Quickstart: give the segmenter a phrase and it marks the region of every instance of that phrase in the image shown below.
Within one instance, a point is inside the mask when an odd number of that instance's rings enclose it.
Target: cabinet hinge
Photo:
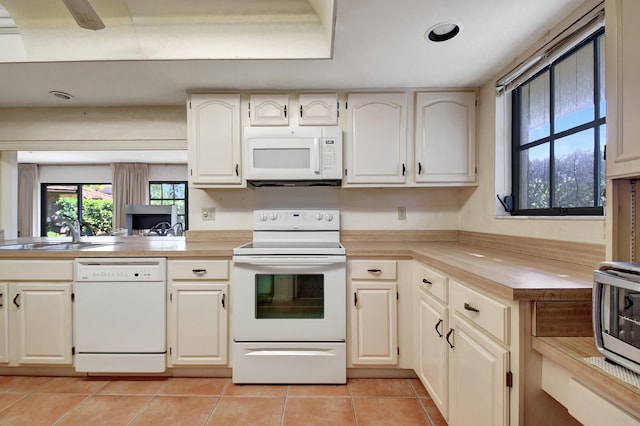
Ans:
[[[72,347],[72,355],[75,355],[75,347]]]
[[[347,169],[346,167],[344,172],[345,176],[347,176]]]
[[[170,293],[170,297],[169,298],[170,302],[172,302],[172,293]]]
[[[192,107],[191,104],[191,100],[189,103],[189,109],[193,108]]]
[[[475,174],[479,173],[478,172],[478,170],[476,166],[475,168]]]
[[[251,109],[251,105],[249,101],[248,106],[248,116],[250,119],[251,115],[250,116]]]
[[[478,105],[478,101],[476,99],[475,101],[475,107],[479,106]]]
[[[339,111],[339,102],[337,102],[337,106],[336,115],[339,119],[340,114],[339,116],[340,109]]]
[[[348,102],[345,102],[345,109],[348,109]]]
[[[170,347],[169,350],[169,355],[172,355],[172,347]]]
[[[399,300],[399,292],[396,292],[397,300]]]
[[[400,350],[398,345],[397,350],[397,354],[400,355]]]
[[[75,293],[71,293],[71,300],[72,302],[75,301]]]
[[[506,386],[510,388],[513,386],[513,375],[511,371],[508,371],[506,374]]]

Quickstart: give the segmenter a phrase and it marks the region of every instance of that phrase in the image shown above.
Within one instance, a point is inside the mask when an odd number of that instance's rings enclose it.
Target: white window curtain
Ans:
[[[36,203],[35,195],[37,194],[36,186],[38,181],[38,169],[36,164],[18,164],[18,237],[30,237],[34,236],[34,226],[35,220],[34,216]]]
[[[123,228],[125,224],[124,206],[127,204],[148,204],[149,198],[148,190],[149,180],[148,165],[135,163],[113,163],[112,168],[113,214],[113,229]]]
[[[544,46],[522,62],[506,74],[497,80],[496,87],[498,94],[503,94],[512,90],[531,78],[537,73],[587,38],[597,30],[604,26],[604,3],[601,3],[579,19]]]

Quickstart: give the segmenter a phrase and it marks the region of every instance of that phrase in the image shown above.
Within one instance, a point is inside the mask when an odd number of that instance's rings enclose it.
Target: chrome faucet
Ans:
[[[65,226],[68,228],[72,235],[72,243],[76,243],[80,241],[81,230],[80,229],[80,222],[77,220],[72,223],[68,221],[64,221],[60,222],[59,226]]]

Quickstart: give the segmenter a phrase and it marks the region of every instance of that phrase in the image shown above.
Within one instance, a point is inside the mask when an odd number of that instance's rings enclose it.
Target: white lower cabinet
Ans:
[[[398,297],[396,277],[396,261],[383,260],[377,261],[364,261],[354,260],[348,262],[349,278],[348,307],[347,311],[348,325],[349,366],[394,365],[398,364],[398,335],[397,324],[398,318],[397,311]]]
[[[414,309],[416,351],[414,359],[414,369],[443,416],[450,426],[467,425],[486,426],[509,425],[518,416],[516,411],[511,415],[510,395],[512,383],[510,359],[512,349],[509,344],[513,327],[511,323],[512,313],[517,319],[517,304],[491,297],[465,284],[460,283],[419,263],[415,263],[414,279],[417,296]]]
[[[170,351],[169,366],[194,365],[228,365],[228,325],[229,303],[229,285],[228,260],[169,260],[168,265],[169,282],[168,337]]]
[[[73,361],[72,307],[73,287],[72,279],[73,275],[72,261],[1,260],[0,268],[0,362],[13,366],[24,365],[71,365]]]

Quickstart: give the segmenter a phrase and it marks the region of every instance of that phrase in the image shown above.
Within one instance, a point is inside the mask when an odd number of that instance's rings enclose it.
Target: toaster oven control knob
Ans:
[[[318,220],[319,221],[323,219],[324,217],[325,216],[321,213],[317,213],[315,217],[317,221]]]
[[[329,213],[326,213],[325,215],[325,219],[330,222],[331,221],[333,220],[333,215]]]
[[[273,211],[270,215],[270,219],[274,221],[278,218],[278,214],[274,212]]]
[[[268,217],[266,213],[265,215],[264,213],[260,215],[260,221],[265,222],[263,221],[267,221]]]

